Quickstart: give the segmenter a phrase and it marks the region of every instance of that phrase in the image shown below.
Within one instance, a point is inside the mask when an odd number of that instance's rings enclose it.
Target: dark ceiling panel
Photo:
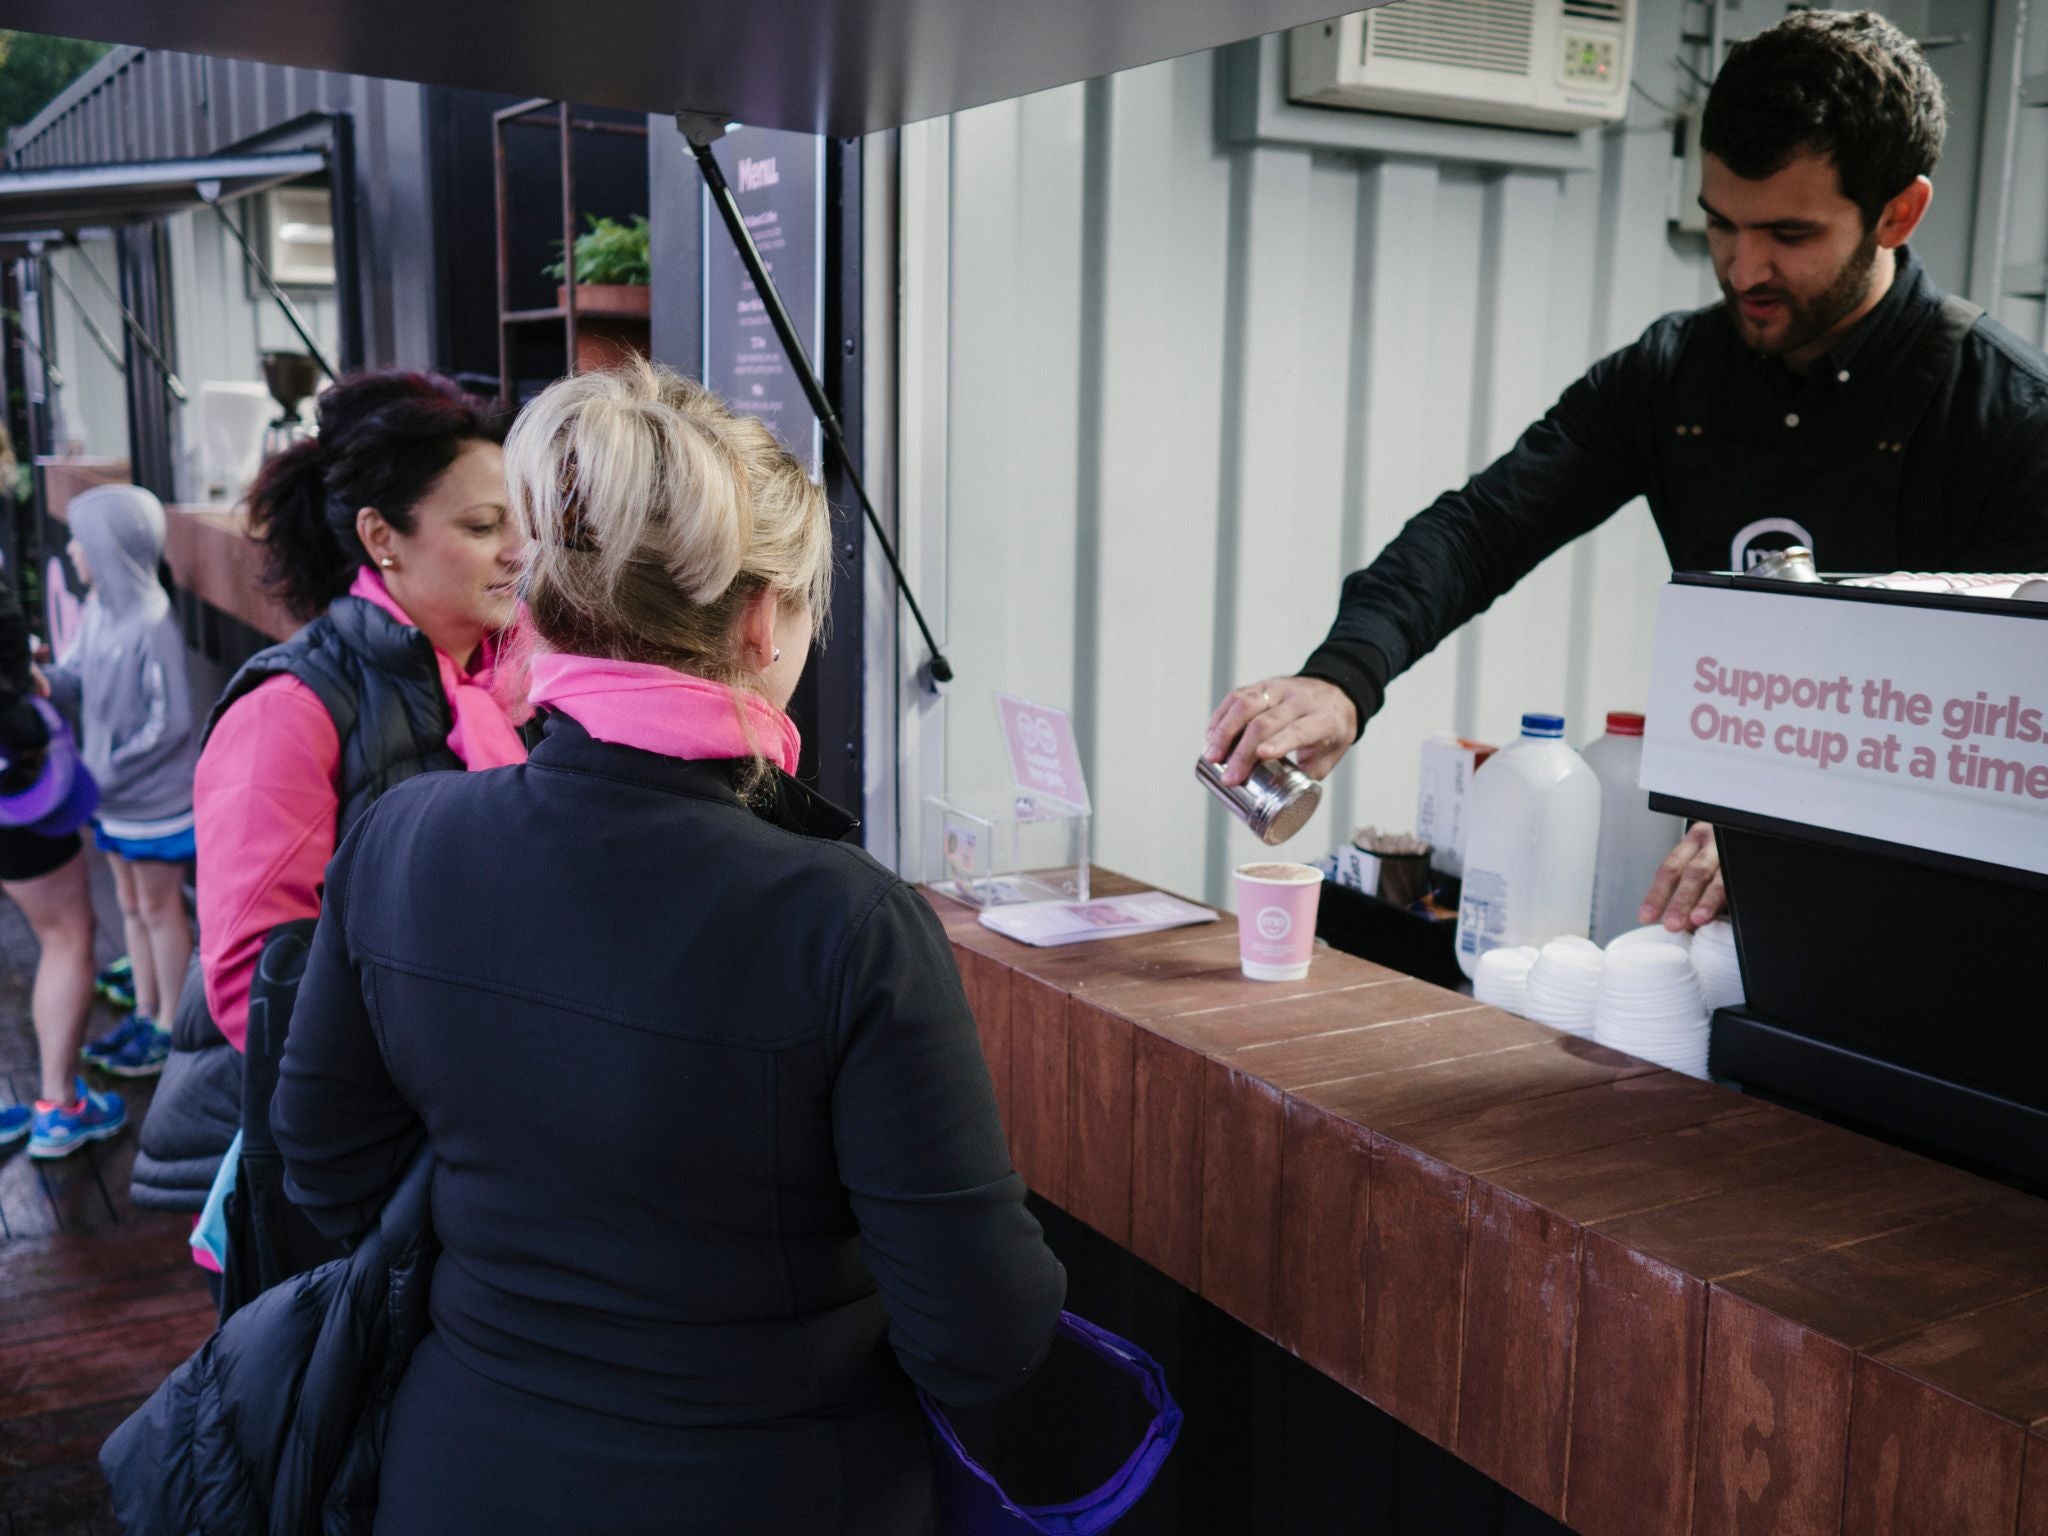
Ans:
[[[344,72],[546,96],[641,111],[718,111],[753,124],[843,135],[868,132],[1212,47],[1326,17],[1333,0],[577,0],[116,0],[0,0],[0,26]]]

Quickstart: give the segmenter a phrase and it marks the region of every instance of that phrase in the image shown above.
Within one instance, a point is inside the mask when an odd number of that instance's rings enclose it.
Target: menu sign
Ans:
[[[2011,616],[1673,584],[1660,594],[1640,783],[1653,792],[2048,875],[2048,621],[2017,607]]]
[[[1015,787],[1022,792],[1039,795],[1085,811],[1090,810],[1090,801],[1070,718],[1066,711],[998,693],[996,702]]]
[[[754,241],[809,355],[818,357],[823,311],[821,242],[824,140],[814,135],[750,127],[737,129],[718,141],[713,149]],[[815,473],[821,448],[819,431],[799,379],[774,330],[768,311],[707,192],[703,218],[705,295],[703,380],[737,407],[760,417]]]

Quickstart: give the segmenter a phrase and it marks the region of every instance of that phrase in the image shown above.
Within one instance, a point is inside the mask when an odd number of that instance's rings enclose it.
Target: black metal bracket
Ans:
[[[170,394],[181,404],[189,403],[189,395],[172,366],[148,331],[93,262],[81,244],[73,247],[85,269],[108,300],[116,306],[129,333],[160,373]],[[76,304],[76,297],[53,269],[52,276]]]
[[[929,651],[925,669],[933,686],[951,682],[954,673],[933,635],[903,571],[897,552],[882,524],[852,456],[840,422],[755,243],[711,147],[734,125],[725,114],[678,112],[677,125],[690,144],[703,181],[760,299],[825,437],[860,504],[866,520],[890,568],[895,583]]]
[[[44,269],[54,286],[71,302],[86,333],[109,363],[119,372],[126,374],[126,361],[122,351],[100,326],[59,271],[47,259],[47,253],[39,246],[34,248],[37,255],[44,257]],[[51,381],[59,387],[63,385],[52,369]]]
[[[59,390],[66,386],[62,372],[49,359],[36,339],[28,333],[24,317],[19,310],[8,309],[3,312],[5,320],[13,327],[14,337],[34,358],[40,364],[48,386]]]

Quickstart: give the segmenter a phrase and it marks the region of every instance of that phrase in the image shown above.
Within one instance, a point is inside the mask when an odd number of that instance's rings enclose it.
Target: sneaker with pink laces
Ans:
[[[67,1157],[86,1144],[118,1135],[126,1127],[126,1107],[119,1094],[91,1090],[82,1078],[74,1080],[75,1101],[67,1106],[39,1099],[35,1107],[28,1151],[30,1158],[51,1159]]]

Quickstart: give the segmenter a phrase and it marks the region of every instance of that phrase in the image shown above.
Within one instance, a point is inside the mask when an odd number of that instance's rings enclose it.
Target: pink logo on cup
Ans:
[[[1245,976],[1259,980],[1291,980],[1303,978],[1310,968],[1322,874],[1313,867],[1295,863],[1261,862],[1240,866],[1235,873],[1239,927],[1241,969]]]

